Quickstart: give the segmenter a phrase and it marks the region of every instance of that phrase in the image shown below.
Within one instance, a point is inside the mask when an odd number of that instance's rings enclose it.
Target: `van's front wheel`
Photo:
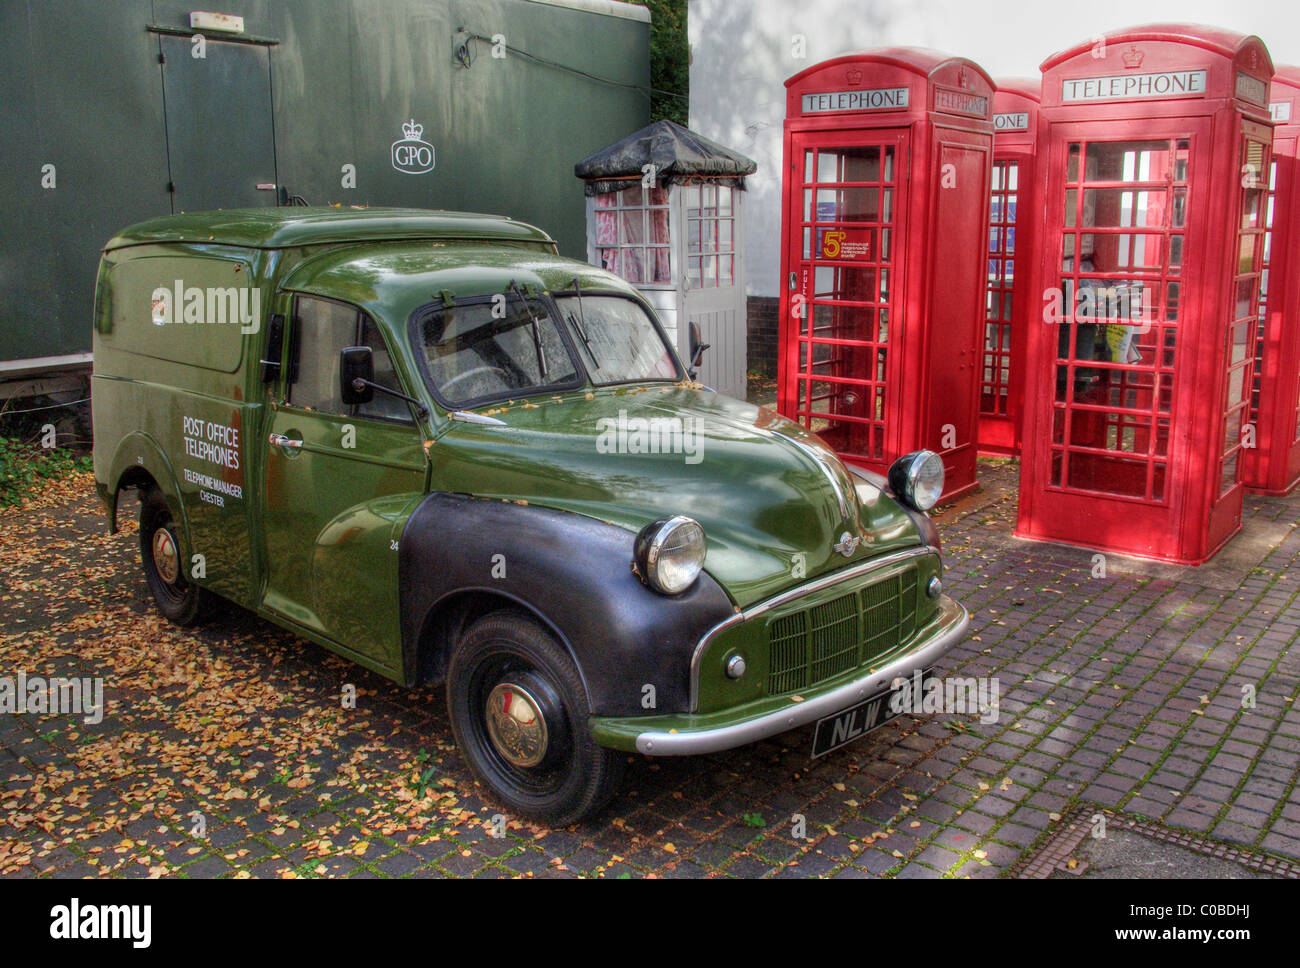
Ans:
[[[513,811],[561,827],[598,811],[615,794],[622,771],[623,755],[596,745],[587,727],[588,707],[582,680],[571,658],[555,639],[530,619],[513,613],[498,613],[481,618],[466,631],[451,658],[446,683],[449,714],[457,744],[477,777]]]
[[[169,620],[181,626],[190,626],[200,622],[206,610],[208,592],[186,579],[177,527],[162,493],[153,488],[143,493],[141,500],[140,539],[142,564],[148,586],[158,607]]]

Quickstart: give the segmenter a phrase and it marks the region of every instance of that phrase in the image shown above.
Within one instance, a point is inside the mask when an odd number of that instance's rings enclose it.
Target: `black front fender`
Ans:
[[[465,592],[492,596],[517,603],[540,618],[570,651],[586,683],[592,713],[604,717],[689,711],[690,662],[696,644],[710,628],[732,615],[736,609],[723,589],[705,572],[684,594],[668,597],[648,589],[632,571],[633,535],[625,529],[576,514],[511,502],[437,493],[429,495],[409,518],[398,547],[402,637],[408,681],[412,679],[422,636],[439,611]],[[648,685],[653,687],[654,706],[645,705]]]

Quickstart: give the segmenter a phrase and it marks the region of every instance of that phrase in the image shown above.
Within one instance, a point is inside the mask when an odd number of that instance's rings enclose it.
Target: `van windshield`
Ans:
[[[631,299],[607,295],[559,296],[557,304],[572,336],[572,340],[594,384],[601,385],[660,380],[676,380],[679,376],[677,366],[667,345],[642,307]]]
[[[581,385],[579,370],[545,302],[514,292],[430,312],[419,324],[417,350],[422,353],[435,392],[450,408],[462,408],[478,402],[550,389],[563,389]]]

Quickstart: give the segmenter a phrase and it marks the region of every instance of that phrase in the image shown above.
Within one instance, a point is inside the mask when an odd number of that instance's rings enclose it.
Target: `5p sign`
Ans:
[[[402,125],[404,138],[393,143],[391,147],[392,163],[396,170],[409,174],[419,174],[431,171],[435,166],[435,148],[430,144],[422,140],[423,127],[412,119]]]
[[[873,231],[869,229],[836,229],[822,231],[821,238],[821,255],[823,259],[870,261],[872,257],[872,243]]]

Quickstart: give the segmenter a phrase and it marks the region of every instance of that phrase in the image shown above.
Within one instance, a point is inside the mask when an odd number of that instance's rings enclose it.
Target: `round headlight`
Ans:
[[[900,457],[891,466],[888,473],[889,485],[894,494],[906,503],[920,511],[929,511],[938,501],[944,488],[944,470],[942,459],[936,454],[927,450],[921,450]]]
[[[687,589],[699,575],[706,555],[705,535],[701,526],[691,518],[679,515],[654,521],[641,530],[635,541],[634,553],[639,572],[645,582],[661,593],[675,595]]]

